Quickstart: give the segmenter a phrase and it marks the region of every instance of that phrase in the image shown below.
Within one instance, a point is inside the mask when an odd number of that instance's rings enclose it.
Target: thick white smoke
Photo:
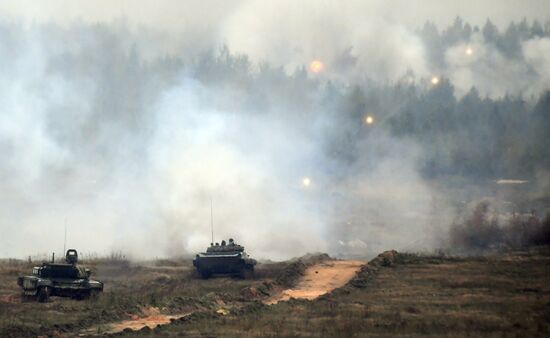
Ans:
[[[493,97],[502,97],[507,94],[515,95],[538,96],[541,92],[550,88],[550,60],[549,55],[550,38],[534,38],[526,41],[520,46],[521,54],[525,56],[525,62],[521,62],[516,59],[508,58],[494,46],[485,41],[479,32],[473,36],[470,42],[461,43],[450,48],[446,51],[446,61],[448,65],[447,75],[457,90],[457,96],[462,96],[475,86],[481,94]]]
[[[1,143],[6,150],[2,168],[2,230],[2,255],[20,255],[60,251],[63,244],[64,226],[68,225],[68,245],[89,253],[108,254],[117,250],[136,257],[182,255],[202,250],[210,241],[210,199],[214,202],[215,241],[233,236],[257,256],[279,259],[314,251],[326,251],[345,254],[360,248],[363,254],[389,245],[399,248],[409,244],[410,233],[422,233],[427,223],[419,216],[428,210],[431,193],[414,170],[418,150],[412,143],[395,141],[379,131],[361,145],[363,158],[353,166],[326,157],[326,140],[348,124],[328,107],[290,111],[285,102],[274,102],[255,111],[232,110],[230,102],[246,97],[240,90],[205,85],[185,74],[179,75],[173,84],[143,105],[143,117],[129,115],[97,105],[97,101],[111,102],[99,79],[65,77],[51,66],[58,52],[32,36],[21,50],[22,56],[2,84],[6,90],[3,105]],[[36,65],[33,57],[24,58],[29,51],[41,57]],[[116,92],[125,97],[133,92]],[[25,73],[31,65],[33,74]],[[304,186],[306,176],[311,182]]]
[[[368,134],[360,143],[349,142],[359,158],[352,162],[327,156],[327,140],[353,129],[334,106],[319,104],[316,94],[301,88],[288,88],[286,95],[270,94],[270,81],[257,81],[254,85],[265,86],[268,98],[252,109],[242,109],[251,94],[237,83],[229,88],[197,80],[195,75],[182,72],[178,62],[205,61],[204,72],[217,70],[202,53],[226,43],[231,51],[246,53],[254,70],[265,61],[290,73],[318,58],[325,64],[325,72],[307,75],[350,85],[368,80],[392,84],[411,72],[416,82],[442,70],[431,69],[426,59],[427,51],[415,29],[424,23],[412,25],[407,3],[396,7],[379,2],[276,2],[244,1],[210,10],[208,6],[170,3],[174,9],[167,18],[157,13],[149,2],[137,13],[133,10],[105,13],[88,1],[79,21],[79,8],[60,0],[56,6],[67,6],[68,18],[52,5],[42,12],[26,1],[17,6],[0,5],[15,21],[3,21],[0,30],[0,152],[0,256],[16,256],[62,250],[65,223],[68,229],[68,245],[85,252],[104,254],[119,250],[137,257],[181,255],[202,250],[210,241],[210,200],[214,205],[215,241],[232,236],[258,257],[284,258],[313,251],[336,253],[370,253],[389,248],[432,248],[438,244],[438,226],[445,223],[447,213],[439,195],[418,174],[417,165],[423,154],[414,142],[393,139],[375,125],[365,126],[361,116],[354,122]],[[549,87],[549,40],[535,38],[522,43],[523,62],[509,60],[476,34],[471,41],[451,46],[445,53],[446,67],[442,75],[449,78],[460,96],[475,85],[483,95],[500,96],[509,93],[536,94]],[[51,23],[20,23],[27,6],[35,8],[28,13]],[[158,57],[175,58],[173,68],[163,68],[168,62],[154,64]],[[306,94],[303,106],[286,103]],[[142,83],[147,83],[147,92],[139,92]],[[177,13],[186,13],[179,24]],[[140,62],[152,61],[140,69]],[[471,47],[472,55],[464,54]]]
[[[421,43],[417,37],[403,25],[394,22],[390,23],[372,10],[372,6],[355,2],[350,3],[309,1],[303,2],[282,1],[269,3],[263,2],[247,2],[230,15],[223,25],[221,31],[228,45],[234,50],[251,56],[253,60],[263,60],[286,66],[291,70],[316,60],[322,60],[330,77],[368,77],[377,81],[395,81],[409,69],[413,69],[421,76],[425,76],[427,72]]]
[[[162,234],[167,225],[178,236],[173,240],[181,242],[181,247],[191,252],[203,249],[210,241],[210,199],[213,199],[216,242],[233,237],[246,244],[252,250],[270,257],[284,257],[299,251],[315,251],[324,250],[323,228],[326,224],[326,217],[321,200],[301,185],[303,175],[316,175],[315,163],[322,164],[318,159],[320,148],[311,140],[310,130],[288,123],[283,114],[273,111],[258,112],[251,116],[241,112],[219,111],[214,105],[228,94],[224,91],[204,87],[195,81],[184,79],[184,83],[173,88],[161,98],[155,108],[157,116],[155,137],[147,147],[151,164],[150,182],[153,202],[158,209],[157,214],[168,219],[159,219],[152,230],[164,243],[171,238]]]

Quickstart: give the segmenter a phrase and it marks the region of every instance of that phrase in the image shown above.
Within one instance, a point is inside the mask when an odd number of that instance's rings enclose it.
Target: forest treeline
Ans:
[[[449,175],[459,175],[476,179],[516,178],[528,179],[550,167],[550,148],[547,143],[550,132],[550,86],[537,97],[525,97],[520,93],[510,93],[501,97],[482,96],[474,86],[466,95],[458,96],[451,82],[443,76],[435,86],[423,80],[376,83],[366,80],[359,83],[349,83],[341,79],[330,80],[309,71],[307,65],[291,70],[265,62],[255,63],[246,55],[232,53],[228,46],[198,53],[184,50],[172,55],[145,57],[139,43],[127,29],[103,24],[77,24],[73,27],[63,28],[52,24],[35,27],[29,31],[10,23],[1,23],[0,28],[0,48],[3,71],[15,79],[23,68],[35,64],[25,61],[30,49],[34,60],[41,60],[45,74],[52,79],[62,79],[67,85],[88,93],[82,106],[90,111],[89,122],[98,117],[127,131],[128,135],[147,134],[157,99],[173,86],[193,85],[208,88],[213,95],[209,103],[220,111],[253,114],[275,113],[295,116],[299,124],[324,118],[336,124],[334,130],[320,136],[327,156],[343,162],[352,162],[359,156],[356,145],[367,138],[374,128],[382,128],[396,138],[413,142],[425,150],[418,165],[423,175],[430,178]],[[472,38],[473,33],[481,33],[487,44],[492,44],[508,57],[522,63],[521,43],[529,39],[550,37],[550,23],[530,22],[511,23],[505,30],[499,30],[489,19],[483,27],[472,26],[458,18],[451,26],[440,31],[430,22],[417,32],[427,47],[429,62],[435,68],[445,68],[444,51],[449,47]],[[48,109],[51,116],[76,109],[72,105],[58,105]],[[86,143],[93,142],[93,134],[97,130],[88,127]],[[372,115],[376,122],[368,127],[364,121],[366,115]],[[67,135],[54,135],[59,143],[65,142]],[[27,84],[37,79],[29,79]]]
[[[494,212],[492,214],[490,204],[486,201],[482,201],[463,219],[452,224],[449,233],[449,246],[452,250],[460,252],[477,251],[482,251],[490,249],[517,249],[540,246],[550,245],[550,214],[546,214],[542,219],[533,212],[530,214],[513,214],[505,220],[499,219],[498,214]]]
[[[457,17],[452,25],[439,31],[437,27],[433,22],[426,22],[422,29],[418,29],[418,34],[427,48],[429,60],[433,65],[441,68],[445,68],[445,52],[448,48],[460,43],[467,43],[471,41],[475,34],[480,34],[483,38],[483,43],[496,47],[498,51],[510,58],[521,60],[524,56],[522,50],[522,43],[528,40],[544,38],[550,37],[550,20],[543,23],[537,20],[530,22],[525,19],[518,23],[512,22],[504,29],[499,29],[489,18],[481,27],[464,22],[460,17]]]

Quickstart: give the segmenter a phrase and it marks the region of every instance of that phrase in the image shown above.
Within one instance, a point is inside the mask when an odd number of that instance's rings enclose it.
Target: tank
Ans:
[[[66,254],[65,263],[42,263],[42,265],[33,268],[32,275],[18,277],[17,282],[22,289],[24,299],[33,298],[41,302],[47,302],[50,296],[70,297],[79,299],[96,298],[103,289],[103,283],[90,279],[91,271],[78,265],[78,256],[77,251],[73,249],[69,249]]]
[[[194,265],[201,276],[206,279],[215,274],[237,275],[243,278],[250,276],[253,272],[256,264],[256,260],[250,258],[244,250],[244,247],[235,243],[231,237],[226,245],[225,240],[220,243],[211,243],[211,246],[204,252],[197,254],[193,262]]]

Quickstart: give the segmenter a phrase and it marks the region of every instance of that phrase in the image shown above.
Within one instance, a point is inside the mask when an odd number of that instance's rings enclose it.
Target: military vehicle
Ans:
[[[93,280],[89,278],[91,274],[90,270],[77,265],[78,261],[78,255],[77,251],[73,249],[69,249],[65,257],[66,263],[44,263],[40,266],[33,268],[32,275],[26,276],[18,277],[17,283],[23,290],[23,298],[35,298],[40,302],[47,302],[50,296],[72,297],[77,299],[96,298],[103,289],[103,283]]]
[[[244,247],[235,243],[233,239],[229,239],[229,243],[226,244],[225,240],[221,242],[221,246],[219,243],[211,243],[211,246],[205,252],[197,254],[193,262],[199,274],[205,279],[214,274],[228,274],[237,275],[244,278],[253,273],[256,260],[250,258],[244,250]]]

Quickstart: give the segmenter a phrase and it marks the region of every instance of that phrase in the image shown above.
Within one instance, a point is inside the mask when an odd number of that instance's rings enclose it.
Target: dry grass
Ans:
[[[395,336],[420,336],[453,337],[478,336],[548,336],[550,331],[550,256],[547,250],[543,252],[524,253],[487,257],[462,258],[424,257],[412,255],[401,255],[397,257],[398,264],[385,267],[379,266],[372,271],[368,283],[359,287],[347,287],[329,296],[322,297],[314,301],[292,301],[270,306],[255,305],[227,317],[211,318],[201,318],[183,323],[174,324],[155,332],[156,336],[165,337],[188,336],[233,336],[301,337],[316,336],[332,337]],[[144,334],[133,334],[139,336],[148,336]]]
[[[17,260],[0,261],[0,337],[18,337],[44,335],[53,335],[57,333],[72,335],[86,328],[95,327],[101,332],[104,324],[129,318],[133,315],[143,315],[143,309],[158,307],[166,314],[179,314],[194,311],[210,313],[220,308],[220,304],[226,304],[234,310],[245,305],[251,300],[243,297],[242,291],[252,286],[263,288],[263,281],[274,280],[283,275],[289,278],[295,278],[294,264],[287,262],[264,264],[259,265],[255,278],[245,280],[237,278],[225,277],[203,280],[196,274],[190,259],[161,260],[133,263],[120,257],[96,257],[85,259],[82,263],[93,271],[92,277],[105,283],[104,294],[96,301],[79,301],[66,298],[53,297],[51,302],[44,304],[33,302],[22,302],[20,298],[20,290],[16,283],[17,276],[31,273],[33,266],[41,264],[37,262],[29,262]],[[308,265],[316,260],[309,257],[304,260]]]
[[[323,296],[314,301],[294,300],[269,306],[242,297],[241,290],[261,283],[265,278],[274,280],[294,270],[295,264],[283,263],[265,265],[260,269],[256,280],[243,280],[231,278],[218,278],[204,281],[196,277],[189,260],[136,264],[116,262],[90,262],[97,278],[106,282],[105,295],[95,302],[56,298],[48,304],[9,302],[9,297],[19,293],[15,280],[16,273],[29,271],[26,262],[8,265],[5,261],[0,266],[0,297],[4,297],[0,304],[0,337],[16,337],[63,334],[72,337],[85,328],[97,328],[96,333],[101,334],[103,323],[126,319],[132,314],[140,315],[145,307],[158,307],[164,313],[197,312],[183,321],[179,321],[156,330],[121,334],[125,336],[162,337],[197,336],[215,337],[220,336],[239,337],[248,336],[287,337],[438,336],[456,337],[473,336],[549,336],[550,329],[550,251],[543,250],[485,257],[430,257],[402,254],[395,257],[396,264],[379,264],[363,271],[353,283],[327,296]],[[214,314],[221,307],[228,309],[230,314],[225,316]]]

